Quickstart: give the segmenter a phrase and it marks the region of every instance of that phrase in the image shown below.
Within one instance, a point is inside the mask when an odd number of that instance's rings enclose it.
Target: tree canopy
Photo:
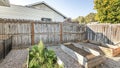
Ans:
[[[80,16],[73,20],[74,22],[85,23],[96,22],[95,17],[96,13],[89,13],[88,15],[84,17],[85,16]]]
[[[85,19],[86,23],[92,22],[96,22],[95,17],[96,14],[94,13],[89,13],[86,17],[85,15]]]
[[[81,16],[77,17],[77,18],[73,20],[73,22],[84,23],[85,23],[85,20],[83,16]]]
[[[95,3],[94,9],[97,10],[97,13],[95,18],[99,21],[105,23],[120,23],[120,0],[94,0],[94,5]]]

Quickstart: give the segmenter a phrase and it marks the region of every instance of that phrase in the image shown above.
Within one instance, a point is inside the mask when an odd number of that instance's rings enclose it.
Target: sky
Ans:
[[[85,16],[90,13],[93,12],[97,12],[93,9],[94,7],[94,5],[93,0],[10,0],[11,5],[12,4],[21,5],[25,5],[32,4],[32,3],[44,1],[45,2],[52,7],[56,9],[55,10],[59,11],[61,13],[67,17],[73,18],[77,18],[79,16]]]

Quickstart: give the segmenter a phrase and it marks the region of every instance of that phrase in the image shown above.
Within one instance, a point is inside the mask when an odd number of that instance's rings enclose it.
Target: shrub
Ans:
[[[57,63],[57,57],[54,51],[53,50],[49,50],[46,48],[45,47],[42,42],[41,40],[39,44],[32,47],[32,49],[30,49],[29,54],[29,68],[62,68],[60,67],[59,66]]]

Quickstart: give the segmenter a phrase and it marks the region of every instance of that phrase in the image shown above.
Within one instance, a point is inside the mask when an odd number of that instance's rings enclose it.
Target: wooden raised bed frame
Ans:
[[[2,61],[5,57],[10,51],[12,48],[12,36],[2,35],[0,35],[0,62],[2,62]]]
[[[98,46],[104,54],[105,55],[111,57],[112,57],[116,56],[120,54],[120,46],[118,45],[105,44],[103,44],[103,43],[90,40],[85,40],[87,41],[80,41],[82,42],[94,44]]]
[[[75,60],[78,61],[82,66],[84,66],[85,68],[92,68],[97,66],[100,65],[105,59],[103,56],[100,56],[100,55],[99,56],[96,56],[90,53],[86,52],[86,51],[79,48],[77,50],[74,49],[71,49],[71,47],[68,47],[69,45],[66,46],[65,45],[61,45],[61,49],[69,55],[74,58]],[[82,50],[82,53],[78,53],[81,52],[81,51],[77,51],[79,49],[79,50]],[[85,52],[84,54],[82,54],[83,52]],[[76,47],[74,46],[76,48]],[[76,51],[77,51],[77,52]]]

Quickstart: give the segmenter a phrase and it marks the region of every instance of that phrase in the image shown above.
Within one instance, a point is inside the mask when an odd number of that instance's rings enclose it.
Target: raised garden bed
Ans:
[[[91,68],[101,64],[104,60],[104,57],[100,56],[96,56],[91,53],[88,52],[80,48],[76,47],[75,46],[70,44],[71,45],[61,45],[62,50],[72,57],[82,65],[86,68]]]
[[[94,55],[98,56],[102,54],[103,56],[103,54],[100,50],[98,46],[93,44],[88,43],[84,43],[80,42],[81,43],[70,43],[77,47],[83,49],[88,52],[92,53]]]
[[[28,68],[28,63],[29,53],[29,49],[14,49],[10,51],[10,52],[5,58],[2,62],[1,64],[0,62],[0,68]]]
[[[84,50],[74,46],[75,45],[70,44],[72,45],[66,45],[66,47],[67,47],[78,53],[84,57],[86,57],[86,58],[88,61],[93,58],[95,58],[95,55],[91,54],[92,53],[87,52]]]
[[[2,62],[2,61],[5,57],[10,51],[12,48],[12,37],[11,36],[1,35],[0,36],[0,62]]]
[[[28,67],[31,68],[64,68],[64,64],[63,63],[53,50],[46,47],[44,45],[42,41],[40,41],[39,44],[36,45],[32,47],[31,48],[29,51],[29,60]]]
[[[100,53],[110,57],[112,57],[116,56],[120,54],[120,46],[119,45],[115,45],[105,44],[99,42],[88,40],[83,42],[91,44],[94,45],[95,45],[97,46],[94,46],[94,48],[95,49],[100,52]],[[91,48],[93,48],[93,47],[93,46],[88,46]],[[81,43],[80,41],[79,43]],[[87,46],[86,44],[85,46]]]
[[[112,48],[110,44],[110,47],[99,46],[103,53],[107,56],[113,57],[119,55],[120,53],[120,47],[118,46],[113,46]]]

